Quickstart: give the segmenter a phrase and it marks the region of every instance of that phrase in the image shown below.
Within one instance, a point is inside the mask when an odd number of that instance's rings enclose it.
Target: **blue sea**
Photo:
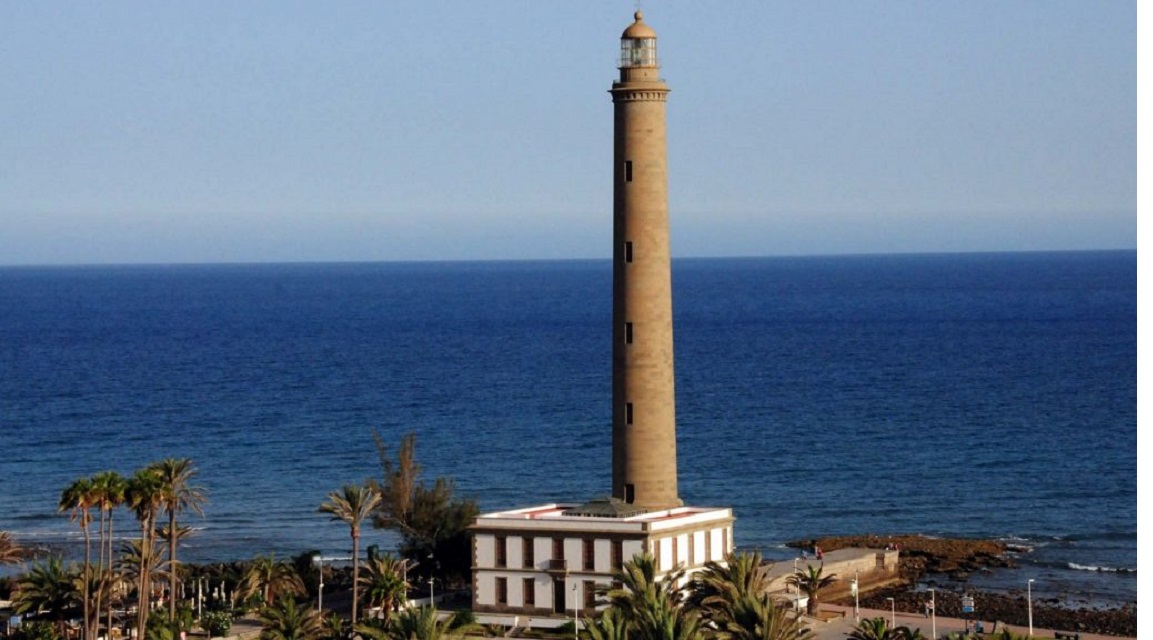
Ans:
[[[610,488],[611,264],[607,261],[37,267],[0,267],[0,526],[28,545],[77,549],[80,531],[55,509],[61,488],[77,478],[110,468],[126,474],[162,457],[191,457],[210,500],[181,556],[189,561],[241,560],[269,550],[283,556],[314,549],[338,556],[349,548],[347,528],[316,512],[327,492],[380,473],[373,431],[390,444],[415,431],[426,479],[448,474],[486,510],[605,495]],[[1135,251],[674,260],[673,266],[680,493],[687,504],[734,507],[737,544],[783,560],[792,557],[784,542],[833,534],[900,533],[1006,539],[1033,550],[1018,557],[1021,568],[974,576],[979,586],[1012,590],[1034,577],[1037,595],[1116,603],[1136,601],[1137,256]],[[392,533],[368,531],[366,544],[395,545]],[[126,512],[118,519],[125,536],[136,532]]]

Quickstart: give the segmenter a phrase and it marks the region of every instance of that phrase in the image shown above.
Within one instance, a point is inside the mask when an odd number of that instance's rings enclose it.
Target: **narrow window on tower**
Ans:
[[[631,504],[635,501],[635,488],[633,484],[630,483],[625,485],[625,502]]]
[[[627,263],[631,263],[633,260],[633,243],[630,241],[626,241],[624,245],[624,261]]]
[[[633,403],[626,403],[626,425],[632,425],[633,423],[634,414],[633,407]]]
[[[624,178],[625,182],[632,182],[633,178],[633,164],[631,160],[627,160],[624,164]]]
[[[625,327],[625,340],[626,344],[633,344],[633,322],[626,322]]]

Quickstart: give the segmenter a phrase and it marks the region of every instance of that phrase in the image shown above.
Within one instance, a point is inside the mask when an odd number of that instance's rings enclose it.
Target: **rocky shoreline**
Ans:
[[[861,595],[860,604],[864,607],[885,609],[891,606],[886,598],[893,598],[898,612],[924,613],[926,594],[909,590],[919,581],[931,582],[937,576],[953,581],[964,581],[974,572],[1015,567],[1009,552],[1022,551],[1002,542],[987,540],[931,538],[917,535],[864,535],[831,537],[789,543],[790,547],[804,548],[815,544],[825,551],[850,547],[883,548],[895,546],[900,550],[899,573],[906,583],[902,586],[870,591]],[[1135,604],[1116,607],[1080,608],[1063,607],[1058,602],[1033,599],[1033,622],[1035,627],[1125,637],[1137,637],[1137,613]],[[967,590],[974,598],[979,617],[988,623],[998,621],[1021,626],[1029,624],[1026,596]],[[944,590],[937,590],[936,609],[939,616],[962,618],[960,594]],[[850,599],[837,604],[853,604]]]

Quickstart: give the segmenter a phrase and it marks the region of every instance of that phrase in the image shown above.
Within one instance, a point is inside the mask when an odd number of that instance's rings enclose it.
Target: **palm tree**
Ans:
[[[854,628],[848,637],[853,640],[897,640],[896,629],[889,627],[885,617],[863,618]]]
[[[11,536],[8,532],[0,531],[0,565],[13,564],[17,564],[23,559],[24,553],[23,549]]]
[[[689,585],[688,604],[695,609],[701,610],[708,617],[709,612],[724,604],[734,602],[745,596],[758,596],[768,590],[770,580],[768,576],[769,565],[765,564],[759,552],[746,553],[742,552],[735,552],[727,555],[723,562],[710,561],[705,564],[704,568],[693,576]]]
[[[358,620],[357,607],[359,595],[359,537],[362,523],[371,516],[381,500],[380,493],[370,485],[346,484],[339,492],[331,492],[328,496],[328,500],[319,507],[319,512],[331,514],[333,520],[339,520],[349,524],[352,541],[353,573],[353,590],[351,619],[354,626]]]
[[[164,489],[160,477],[153,468],[149,467],[135,472],[132,478],[128,480],[125,492],[126,503],[133,511],[140,525],[141,535],[139,548],[138,577],[138,603],[137,638],[144,638],[151,604],[151,582],[155,559],[156,518],[163,503]]]
[[[394,558],[391,554],[377,555],[370,550],[364,574],[360,576],[360,583],[364,587],[363,598],[367,608],[377,607],[381,609],[383,618],[387,620],[405,594],[407,586],[404,580],[404,560]]]
[[[70,511],[70,521],[78,523],[84,537],[84,558],[82,580],[82,599],[83,637],[87,640],[94,638],[95,630],[93,623],[89,588],[91,581],[91,539],[89,527],[93,519],[90,510],[97,502],[96,491],[90,479],[82,478],[74,481],[62,491],[58,505],[58,511]]]
[[[299,607],[293,597],[281,597],[272,605],[264,607],[260,613],[262,628],[260,635],[261,640],[317,640],[323,634],[323,623],[320,613],[310,606]]]
[[[459,619],[454,616],[442,621],[435,606],[404,609],[395,616],[383,627],[372,624],[358,624],[354,626],[355,632],[370,640],[449,640],[459,637]]]
[[[803,569],[798,569],[786,579],[787,583],[796,587],[808,597],[807,612],[810,616],[816,613],[819,603],[818,597],[820,590],[832,584],[837,578],[835,574],[823,576],[823,565],[810,565]]]
[[[626,620],[633,623],[640,611],[661,600],[666,600],[679,608],[682,599],[678,585],[683,577],[684,571],[678,568],[667,574],[663,579],[657,580],[657,567],[655,558],[647,552],[636,555],[619,570],[614,571],[613,578],[620,586],[606,592],[608,604],[619,609]]]
[[[100,593],[106,598],[107,628],[112,629],[112,587],[117,581],[113,571],[113,511],[124,503],[127,481],[115,471],[104,471],[92,477],[94,503],[100,512],[99,556],[97,565],[103,581],[108,584],[108,588]],[[95,601],[96,608],[95,617],[98,618],[102,598],[98,597]]]
[[[297,596],[304,595],[306,591],[300,576],[289,562],[276,559],[274,554],[258,555],[253,559],[243,577],[239,586],[241,598],[247,599],[259,595],[264,605],[271,606],[284,596]]]
[[[588,640],[629,640],[629,625],[621,610],[611,607],[602,612],[600,616],[594,619],[585,619],[583,623],[583,630],[582,637]]]
[[[161,486],[161,504],[168,517],[168,532],[177,531],[176,517],[183,511],[191,511],[197,514],[202,514],[201,506],[207,501],[203,488],[191,483],[197,472],[191,459],[168,458],[150,466],[159,477]],[[170,564],[169,581],[169,622],[175,621],[176,617],[178,564],[176,552],[178,536],[168,536],[168,560]]]
[[[64,625],[70,613],[81,601],[78,581],[80,573],[75,566],[65,566],[58,556],[36,564],[17,584],[17,590],[13,599],[16,613],[51,614],[56,621],[59,631],[63,635]]]
[[[716,629],[714,635],[717,640],[801,640],[813,638],[813,633],[794,615],[784,607],[773,602],[767,593],[741,595],[738,599],[715,611],[711,620]]]

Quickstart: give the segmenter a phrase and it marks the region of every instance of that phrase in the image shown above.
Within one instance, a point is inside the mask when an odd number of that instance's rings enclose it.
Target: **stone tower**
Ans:
[[[618,80],[611,89],[614,111],[613,384],[613,496],[648,511],[682,506],[677,489],[677,474],[672,315],[666,157],[666,98],[669,90],[659,75],[655,32],[644,22],[641,11],[635,12],[635,21],[622,33]]]

